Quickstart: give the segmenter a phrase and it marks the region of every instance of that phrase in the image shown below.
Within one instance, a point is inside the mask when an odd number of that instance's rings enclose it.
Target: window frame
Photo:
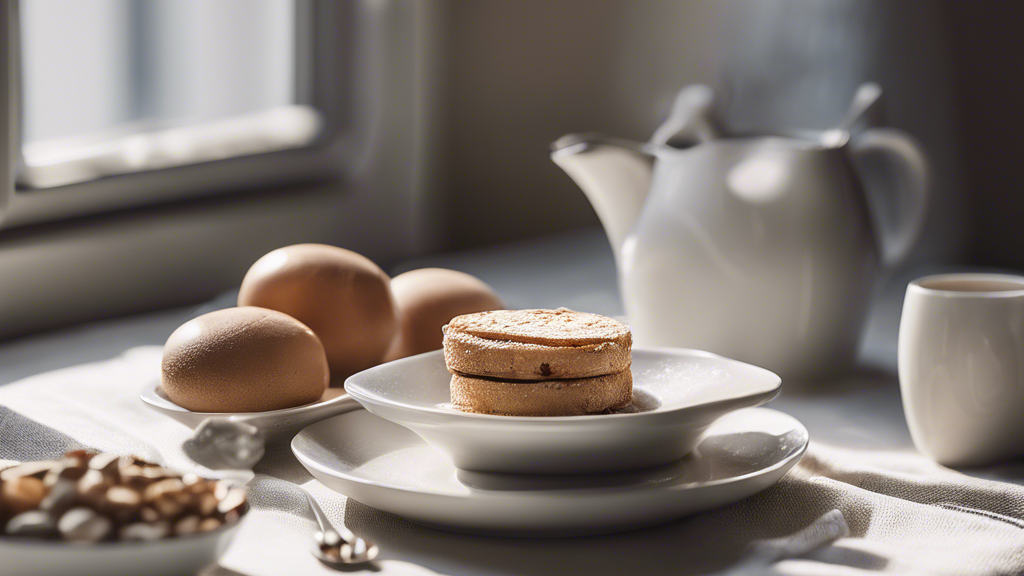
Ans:
[[[332,9],[330,18],[317,18],[318,34],[350,29],[344,52],[312,45],[318,77],[325,66],[335,66],[335,81],[352,74],[344,93],[317,92],[316,98],[335,98],[335,116],[325,116],[325,125],[337,129],[327,141],[303,149],[103,179],[93,182],[14,195],[14,170],[18,143],[13,93],[17,40],[12,33],[0,48],[0,135],[0,200],[0,218],[8,217],[0,227],[0,340],[76,323],[201,302],[238,286],[248,267],[260,256],[281,246],[309,241],[330,244],[357,251],[387,269],[394,262],[442,249],[446,236],[438,212],[445,203],[439,188],[443,183],[444,60],[448,8],[442,0],[347,0],[311,0],[311,9],[343,5],[348,14]],[[170,195],[155,189],[142,206],[127,201],[138,188],[147,186],[172,188]],[[9,26],[17,14],[13,1],[0,3],[0,25]]]
[[[312,106],[321,116],[321,133],[308,145],[262,153],[102,177],[92,180],[47,188],[21,189],[16,184],[20,155],[20,57],[19,10],[17,1],[3,3],[3,24],[7,32],[8,44],[0,63],[5,68],[2,105],[8,112],[0,126],[7,134],[4,166],[0,167],[3,188],[0,192],[0,230],[210,195],[280,186],[339,181],[351,171],[352,161],[360,155],[359,146],[365,142],[365,130],[353,121],[352,96],[346,87],[352,76],[352,17],[356,3],[309,0],[297,0],[297,67],[298,103]]]

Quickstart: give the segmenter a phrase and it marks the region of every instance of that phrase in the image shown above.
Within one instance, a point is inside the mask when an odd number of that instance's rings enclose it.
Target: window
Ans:
[[[24,188],[52,187],[108,176],[304,146],[315,139],[319,125],[317,112],[308,103],[308,88],[300,84],[298,53],[299,25],[306,29],[308,21],[299,22],[299,8],[293,0],[22,0],[20,17],[22,58],[22,163],[17,182]]]
[[[349,130],[346,104],[351,102],[346,81],[350,65],[350,30],[365,4],[308,0],[23,0],[2,4],[9,30],[7,94],[10,126],[0,125],[0,132],[15,131],[10,142],[16,187],[0,194],[0,229],[232,191],[335,180],[344,176],[347,166],[338,159],[351,155],[362,137]]]
[[[54,3],[67,13],[33,22],[32,10],[48,5],[46,0],[0,1],[0,24],[7,40],[0,44],[0,338],[75,322],[200,301],[236,285],[255,259],[274,248],[303,241],[342,245],[382,262],[410,256],[432,234],[430,175],[437,158],[436,134],[444,5],[434,1],[360,0],[65,0]],[[67,67],[69,59],[100,61],[99,53],[108,54],[92,76],[62,85],[76,93],[64,100],[79,108],[60,123],[46,124],[47,92],[39,96],[40,81],[62,86],[60,74],[81,74]],[[49,65],[66,69],[33,79],[25,77],[50,50]],[[256,56],[267,47],[246,41],[256,28],[261,43],[275,43],[282,49],[273,56]],[[173,52],[192,49],[180,39],[209,44],[187,56]],[[219,33],[186,32],[200,20]],[[81,39],[88,26],[106,26],[104,33]],[[37,24],[43,28],[42,47],[36,47],[31,36]],[[52,149],[52,173],[45,172],[42,152]],[[78,51],[60,48],[78,34]],[[166,14],[184,14],[195,9],[187,24]],[[121,164],[104,162],[110,149]],[[201,74],[203,79],[189,86],[185,79]],[[220,51],[225,36],[240,34]],[[143,37],[129,43],[131,29]],[[258,60],[260,67],[236,70]]]

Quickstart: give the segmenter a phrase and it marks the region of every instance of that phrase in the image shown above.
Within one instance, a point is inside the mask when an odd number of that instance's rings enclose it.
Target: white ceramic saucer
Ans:
[[[350,377],[344,386],[350,395],[372,413],[406,427],[451,457],[457,469],[489,472],[569,474],[618,471],[649,467],[677,460],[694,448],[701,435],[715,420],[736,409],[760,405],[777,395],[782,379],[767,370],[703,351],[667,349],[634,349],[632,355],[634,405],[622,413],[560,417],[518,417],[465,413],[450,407],[450,379],[441,350],[380,365]]]
[[[737,501],[772,485],[796,464],[808,444],[808,432],[796,419],[771,409],[755,408],[732,412],[714,423],[692,453],[677,462],[645,470],[607,474],[575,476],[489,474],[457,470],[446,457],[409,430],[364,411],[355,411],[308,426],[292,440],[292,450],[300,462],[324,485],[365,504],[421,524],[462,532],[517,536],[576,536],[614,532],[658,524]]]
[[[141,395],[141,400],[152,409],[171,417],[191,428],[195,428],[208,418],[227,418],[248,423],[263,431],[269,444],[289,440],[294,433],[313,423],[339,414],[358,409],[360,405],[341,389],[329,389],[324,399],[310,404],[289,408],[264,412],[242,413],[211,413],[190,411],[172,402],[163,391],[159,382],[155,380],[145,387]]]

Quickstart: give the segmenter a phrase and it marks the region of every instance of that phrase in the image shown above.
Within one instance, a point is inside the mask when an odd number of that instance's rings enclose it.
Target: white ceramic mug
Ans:
[[[1024,454],[1024,277],[998,274],[947,274],[917,279],[908,286],[899,330],[898,365],[904,409],[913,440],[918,449],[945,465],[958,466],[978,465]]]

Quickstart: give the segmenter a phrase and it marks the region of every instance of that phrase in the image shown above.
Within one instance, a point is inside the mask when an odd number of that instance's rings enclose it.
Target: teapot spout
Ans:
[[[617,259],[619,258],[622,245],[640,214],[650,186],[654,157],[645,143],[609,137],[599,134],[588,133],[566,135],[551,144],[551,160],[564,170],[582,190],[594,208],[605,230]]]

